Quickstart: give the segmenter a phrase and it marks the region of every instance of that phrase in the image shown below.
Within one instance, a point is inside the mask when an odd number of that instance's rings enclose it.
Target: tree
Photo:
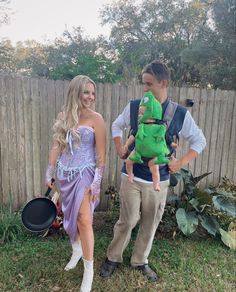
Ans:
[[[9,40],[0,43],[0,71],[7,73],[21,73],[19,74],[35,77],[43,77],[55,79],[71,79],[76,75],[81,74],[88,75],[97,82],[108,82],[113,83],[120,79],[118,74],[117,76],[116,64],[114,60],[115,55],[112,51],[107,41],[101,36],[95,39],[89,39],[83,36],[81,28],[77,27],[71,32],[65,31],[61,38],[54,39],[54,43],[48,44],[42,44],[32,40],[23,42],[18,42],[14,48]]]
[[[58,79],[70,79],[79,74],[89,75],[95,82],[108,82],[112,83],[120,79],[116,72],[116,64],[114,61],[114,53],[107,42],[102,36],[95,39],[89,39],[83,36],[81,28],[77,26],[72,32],[66,31],[63,34],[63,38],[57,39],[53,47],[47,48],[48,56],[48,64],[51,65],[49,69],[50,71],[49,78]]]
[[[0,0],[0,27],[3,24],[7,24],[9,21],[9,16],[10,8],[7,6],[10,4],[10,0]]]
[[[8,73],[17,72],[16,67],[15,50],[10,41],[8,40],[4,41],[1,41],[0,44],[0,72]]]
[[[208,33],[195,40],[192,46],[183,51],[182,54],[183,61],[193,65],[199,73],[200,83],[205,86],[209,85],[214,88],[231,89],[236,89],[236,34],[235,19],[236,5],[234,0],[218,0],[216,1],[203,1],[209,5],[211,25],[211,30],[208,30]]]
[[[183,0],[179,1],[167,0],[147,0],[138,5],[136,1],[126,0],[122,0],[106,6],[101,14],[103,20],[103,24],[109,23],[112,27],[111,34],[111,42],[118,48],[120,59],[122,64],[128,64],[124,67],[129,67],[131,71],[142,68],[144,64],[148,63],[154,59],[162,59],[168,63],[174,73],[172,79],[176,82],[182,82],[185,75],[185,68],[182,63],[180,54],[182,50],[190,45],[196,36],[198,36],[201,25],[206,22],[207,12],[204,6],[194,5],[195,1],[187,2]]]
[[[143,66],[156,58],[165,61],[171,70],[173,83],[178,86],[200,86],[227,89],[236,89],[236,49],[235,16],[235,0],[146,0],[141,2],[134,0],[119,0],[104,6],[101,12],[102,24],[111,24],[111,34],[109,40],[102,36],[93,39],[85,36],[81,27],[76,27],[71,31],[66,30],[60,38],[55,39],[53,43],[43,45],[33,41],[18,43],[14,49],[10,42],[0,42],[0,70],[7,72],[17,72],[31,76],[41,76],[56,79],[70,79],[79,74],[87,74],[99,82],[112,82],[121,81],[127,83],[137,80]],[[0,4],[8,4],[9,0],[0,0]]]
[[[22,74],[25,75],[35,77],[39,76],[42,77],[48,77],[49,71],[47,63],[47,56],[46,54],[44,45],[41,44],[33,40],[29,41],[25,41],[24,43],[20,42],[17,43],[15,49],[15,55],[17,72]]]
[[[115,75],[114,64],[110,60],[105,58],[101,56],[87,55],[80,55],[75,63],[66,63],[59,66],[51,71],[49,77],[53,79],[63,79],[70,80],[77,75],[87,75],[91,78],[96,82],[104,83],[105,82],[113,83],[118,80],[118,76]]]
[[[120,68],[124,68],[122,72],[126,79],[132,79],[143,66],[145,64],[157,58],[166,62],[169,66],[172,72],[172,79],[176,85],[183,86],[183,85],[208,86],[231,89],[235,88],[235,48],[235,4],[233,0],[182,0],[178,1],[172,0],[146,0],[139,4],[134,0],[121,0],[105,6],[101,13],[102,23],[105,24],[109,23],[112,27],[110,40],[112,46],[118,50]]]

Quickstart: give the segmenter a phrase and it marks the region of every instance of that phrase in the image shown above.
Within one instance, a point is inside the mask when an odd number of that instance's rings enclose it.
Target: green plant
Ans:
[[[228,224],[236,219],[235,197],[230,192],[217,188],[206,189],[202,191],[196,187],[196,183],[211,173],[206,173],[194,178],[190,170],[181,169],[179,173],[173,174],[178,181],[183,180],[183,190],[180,196],[175,196],[177,209],[176,214],[177,223],[180,230],[187,236],[193,233],[200,226],[206,230],[210,234],[214,236],[220,234],[223,242],[232,249],[236,249],[236,241],[233,230],[226,231],[222,229],[218,220],[219,217],[223,217],[227,218]]]
[[[0,227],[0,242],[3,243],[10,242],[15,240],[21,235],[22,235],[23,230],[22,229],[22,225],[20,219],[19,213],[15,212],[13,212],[11,207],[7,208],[8,207],[4,208],[0,208],[0,221],[1,222]]]

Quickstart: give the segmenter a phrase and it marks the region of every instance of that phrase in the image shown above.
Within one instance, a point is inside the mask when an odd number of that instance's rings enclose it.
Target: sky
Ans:
[[[99,17],[99,10],[103,4],[108,4],[114,1],[110,0],[11,0],[10,5],[7,7],[11,8],[10,23],[9,25],[2,25],[0,28],[0,39],[10,39],[14,45],[17,41],[23,41],[31,39],[44,43],[62,35],[63,31],[67,29],[71,32],[73,27],[81,26],[84,32],[83,36],[95,37],[101,34],[109,37],[110,30],[108,26],[100,26],[101,19]]]

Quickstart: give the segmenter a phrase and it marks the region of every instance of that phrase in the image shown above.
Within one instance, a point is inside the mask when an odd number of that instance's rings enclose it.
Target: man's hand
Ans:
[[[169,164],[168,163],[169,173],[172,174],[177,172],[182,168],[183,164],[182,166],[182,161],[177,159],[173,156],[171,156],[171,160]]]
[[[125,144],[124,146],[121,139],[121,137],[115,137],[114,140],[115,146],[118,156],[122,159],[126,159],[127,157],[128,152],[128,148]]]
[[[171,156],[171,161],[168,165],[169,169],[169,173],[173,174],[174,173],[178,172],[180,169],[186,165],[192,160],[198,156],[198,154],[195,150],[189,149],[189,151],[183,156],[179,160],[177,159],[173,156]]]
[[[116,149],[119,157],[122,159],[126,159],[127,158],[128,148],[126,145],[122,146],[122,145]]]

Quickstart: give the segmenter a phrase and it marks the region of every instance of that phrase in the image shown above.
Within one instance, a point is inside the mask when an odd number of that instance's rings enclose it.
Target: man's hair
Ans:
[[[170,80],[170,72],[168,68],[165,64],[158,60],[155,60],[145,66],[142,71],[142,74],[147,73],[152,75],[155,76],[158,81],[165,80]]]

